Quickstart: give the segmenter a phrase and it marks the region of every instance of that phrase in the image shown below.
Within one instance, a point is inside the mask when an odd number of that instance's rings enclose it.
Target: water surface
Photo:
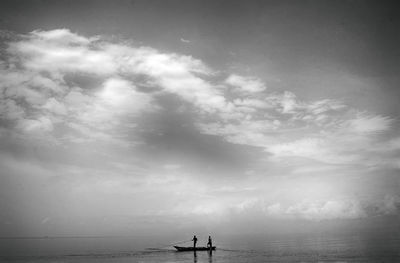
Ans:
[[[302,236],[293,236],[269,239],[247,239],[240,238],[215,241],[218,250],[211,253],[207,251],[191,252],[177,252],[171,247],[159,249],[145,249],[152,241],[136,237],[104,237],[36,238],[0,239],[1,259],[4,262],[56,263],[113,262],[117,263],[134,262],[148,263],[153,262],[212,262],[216,263],[229,262],[332,262],[400,262],[400,240],[396,236],[383,238],[376,236],[367,238],[355,235],[337,237],[333,236],[316,236],[312,237]]]

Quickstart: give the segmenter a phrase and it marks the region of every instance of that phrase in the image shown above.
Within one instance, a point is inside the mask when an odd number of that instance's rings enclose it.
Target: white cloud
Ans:
[[[277,125],[272,121],[265,120],[261,121],[245,120],[237,124],[220,124],[216,123],[208,124],[197,124],[203,133],[215,135],[222,136],[228,141],[237,144],[249,145],[259,147],[266,147],[271,144],[274,140],[273,136],[268,135],[268,131],[273,131]]]
[[[361,158],[358,152],[357,153],[353,147],[358,147],[358,145],[335,145],[335,143],[332,139],[328,137],[327,139],[315,138],[305,138],[287,143],[275,144],[267,147],[266,151],[273,154],[276,157],[282,158],[283,157],[298,157],[307,158],[327,163],[334,164],[346,164],[353,163],[357,162]],[[350,150],[352,152],[345,152]]]
[[[232,102],[237,106],[245,106],[250,107],[255,110],[258,109],[269,109],[273,108],[273,105],[272,105],[266,101],[259,99],[255,99],[245,98],[243,99],[239,98],[237,99],[236,99]]]
[[[255,92],[261,92],[265,90],[266,88],[265,84],[260,80],[258,78],[252,77],[246,77],[233,74],[229,76],[228,77],[225,81],[228,84],[235,87],[240,88],[241,91],[246,92],[254,93]]]
[[[45,31],[36,30],[31,33],[32,35],[36,36],[36,38],[45,40],[49,42],[57,42],[60,44],[68,43],[85,45],[89,44],[92,39],[89,39],[70,32],[70,30],[63,28],[65,29],[57,29],[53,30]]]
[[[118,78],[111,78],[106,80],[92,96],[86,95],[82,89],[72,89],[65,98],[66,108],[73,113],[73,118],[69,118],[68,126],[80,132],[80,134],[90,139],[103,140],[120,144],[125,144],[115,139],[116,133],[126,130],[131,130],[135,128],[135,124],[130,122],[126,123],[127,118],[136,117],[142,113],[159,109],[153,102],[153,98],[148,94],[137,91],[135,86],[130,82],[126,80]],[[76,141],[76,137],[71,137],[71,140]],[[125,142],[126,146],[133,142]]]
[[[57,99],[53,98],[49,98],[46,103],[42,106],[43,108],[48,110],[56,114],[60,115],[64,115],[68,112],[67,111],[63,103],[60,103]]]
[[[44,133],[49,132],[53,130],[53,125],[52,121],[48,118],[43,116],[36,119],[21,119],[19,120],[17,125],[17,129],[20,129],[25,132],[37,132]]]
[[[1,117],[16,121],[16,127],[25,132],[40,130],[45,133],[54,131],[54,125],[66,123],[69,127],[81,127],[79,131],[86,131],[84,135],[99,138],[110,138],[105,133],[104,129],[109,129],[113,126],[122,124],[118,119],[128,115],[135,115],[143,111],[156,109],[151,94],[139,92],[131,82],[118,76],[109,77],[116,74],[119,67],[119,57],[110,55],[102,44],[98,42],[98,38],[86,38],[73,33],[66,29],[46,31],[35,31],[19,40],[9,44],[8,51],[10,55],[8,66],[3,66],[0,81],[0,87],[5,97],[0,101]],[[100,80],[104,79],[103,85],[92,90],[77,87],[72,83],[66,83],[64,75],[69,73],[88,74],[98,74]],[[19,103],[22,98],[26,103]],[[72,137],[66,134],[64,138]],[[102,136],[95,136],[102,132]]]
[[[64,30],[39,31],[35,31],[30,34],[26,40],[11,43],[8,50],[11,55],[26,68],[30,70],[51,72],[55,73],[59,72],[85,72],[91,74],[111,74],[116,73],[117,67],[116,63],[110,55],[100,49],[90,49],[89,44],[95,40],[86,38],[72,33],[68,30]]]
[[[153,101],[150,95],[137,91],[135,86],[127,80],[116,78],[110,78],[103,83],[101,90],[96,94],[100,101],[107,107],[110,109],[105,109],[106,112],[111,112],[114,114],[119,112],[124,113],[129,113],[134,114],[140,112],[145,109],[152,109],[153,107],[151,104]]]
[[[71,109],[75,110],[79,110],[80,106],[84,106],[89,104],[94,100],[88,95],[84,94],[84,93],[83,89],[76,87],[72,87],[68,93],[64,98],[65,102],[68,106]]]
[[[280,103],[282,107],[282,113],[293,113],[296,108],[297,105],[296,98],[295,94],[291,92],[285,91],[280,102]]]
[[[204,112],[214,112],[218,111],[223,112],[230,111],[230,106],[221,92],[206,80],[197,75],[199,74],[205,77],[211,74],[211,71],[200,61],[189,56],[182,56],[175,54],[164,54],[150,48],[128,49],[123,49],[113,46],[112,50],[121,56],[126,58],[126,65],[124,66],[126,71],[135,74],[143,74],[149,77],[152,83],[158,86],[166,92],[177,95],[186,101],[192,103]]]
[[[184,43],[189,43],[192,41],[182,38],[180,38],[180,41]]]
[[[234,212],[238,215],[242,216],[252,214],[252,215],[261,214],[265,218],[272,218],[282,220],[295,220],[300,219],[314,221],[345,219],[358,219],[368,217],[368,210],[367,205],[355,199],[345,198],[321,200],[311,200],[307,199],[293,200],[289,203],[284,204],[280,202],[267,202],[261,198],[252,197],[254,198],[247,198],[240,202],[232,206]],[[397,208],[393,208],[390,213],[397,213]],[[381,215],[386,213],[385,211],[380,211],[377,213]]]
[[[281,156],[300,156],[307,157],[311,158],[319,156],[324,152],[324,141],[321,139],[311,138],[303,139],[288,143],[279,144],[269,147],[268,151],[276,155]]]
[[[27,131],[40,130],[44,132],[51,132],[63,125],[81,133],[82,139],[65,133],[63,138],[70,138],[76,141],[81,140],[117,137],[114,132],[131,130],[137,127],[134,119],[143,113],[159,109],[156,97],[165,94],[173,94],[192,106],[199,115],[196,125],[202,133],[220,136],[228,142],[264,148],[269,153],[281,159],[288,157],[301,157],[334,164],[355,163],[367,160],[368,164],[377,163],[379,158],[370,151],[364,153],[360,151],[366,143],[378,145],[379,141],[375,134],[389,130],[394,122],[392,118],[370,113],[360,113],[337,100],[325,99],[308,102],[299,100],[295,94],[289,91],[272,93],[266,93],[266,83],[255,77],[248,77],[231,74],[224,80],[216,81],[213,77],[218,75],[201,61],[192,57],[159,51],[148,47],[139,47],[102,41],[100,37],[86,37],[73,33],[66,28],[46,31],[35,31],[9,44],[7,51],[10,59],[1,65],[0,86],[0,116],[10,121],[21,130]],[[66,75],[75,73],[82,76],[94,75],[101,84],[88,88],[66,80]],[[231,85],[236,92],[231,93],[222,86]],[[130,123],[125,122],[129,117]]]
[[[324,99],[322,100],[316,101],[311,103],[307,106],[307,110],[311,111],[312,113],[316,115],[327,112],[328,111],[334,111],[346,108],[346,105],[345,105],[341,102],[334,100],[328,99]]]
[[[269,216],[288,219],[293,218],[298,218],[315,221],[341,219],[355,219],[364,218],[368,216],[387,215],[396,215],[400,210],[400,198],[396,195],[385,195],[383,199],[379,199],[373,204],[369,202],[364,202],[354,199],[336,199],[319,201],[303,200],[293,204],[285,206],[280,203],[276,203],[265,206],[264,212]]]
[[[213,202],[214,203],[206,203],[198,205],[194,205],[196,206],[192,209],[192,213],[194,214],[201,215],[210,215],[215,216],[222,211],[221,205],[217,203]]]
[[[305,200],[295,205],[290,206],[285,210],[285,214],[305,219],[318,221],[322,220],[333,219],[354,219],[366,217],[366,213],[360,203],[356,201],[352,200],[330,200],[323,202],[313,202]]]
[[[265,208],[265,210],[268,215],[275,216],[280,216],[285,213],[284,212],[284,211],[281,204],[280,203],[277,203],[270,205]]]
[[[357,116],[353,119],[347,120],[346,124],[351,132],[360,133],[373,133],[382,132],[388,130],[393,122],[393,119],[390,118],[386,116],[377,115],[357,114]]]

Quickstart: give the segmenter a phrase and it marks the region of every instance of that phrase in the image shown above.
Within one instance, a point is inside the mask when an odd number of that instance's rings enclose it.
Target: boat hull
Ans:
[[[195,247],[197,248],[191,247],[186,247],[174,246],[177,250],[178,251],[208,251],[211,249],[208,247]],[[214,246],[213,245],[212,250],[216,250],[216,247]]]

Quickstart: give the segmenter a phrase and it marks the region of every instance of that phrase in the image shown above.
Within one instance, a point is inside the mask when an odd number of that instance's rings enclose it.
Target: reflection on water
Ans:
[[[213,254],[212,250],[204,252],[201,253],[207,253],[208,257],[208,263],[212,263],[213,262],[212,258]],[[193,253],[193,262],[196,263],[198,262],[198,258],[197,253],[195,250]]]
[[[214,262],[212,260],[212,255],[213,253],[211,249],[209,252],[208,250],[208,262],[210,263]]]

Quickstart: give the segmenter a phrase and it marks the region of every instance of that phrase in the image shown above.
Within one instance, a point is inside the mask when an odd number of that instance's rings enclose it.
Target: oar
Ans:
[[[175,243],[167,244],[167,245],[156,248],[145,248],[148,250],[156,250],[163,249],[163,248],[175,245],[180,244],[191,241],[193,240],[186,240],[184,241],[180,241]]]

